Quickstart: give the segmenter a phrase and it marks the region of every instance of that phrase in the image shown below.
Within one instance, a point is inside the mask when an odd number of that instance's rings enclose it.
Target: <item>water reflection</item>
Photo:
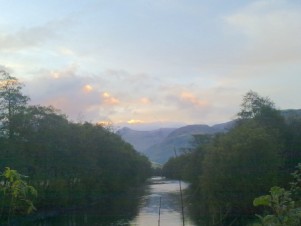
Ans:
[[[159,222],[161,226],[172,226],[183,225],[182,219],[180,193],[179,186],[179,182],[174,180],[167,180],[163,178],[159,177],[151,178],[148,188],[148,192],[141,201],[141,205],[139,213],[135,219],[131,223],[131,225],[139,225],[148,226],[158,225]],[[185,217],[185,226],[193,226],[193,224],[188,217]],[[182,190],[188,187],[187,183],[181,182]],[[161,197],[160,220],[159,216],[160,197]],[[184,215],[188,216],[185,212]]]
[[[54,216],[41,220],[32,221],[27,224],[23,222],[19,225],[48,226],[83,226],[87,225],[104,226],[117,226],[121,225],[138,226],[155,226],[160,224],[160,226],[183,226],[182,219],[180,193],[179,186],[179,182],[175,180],[167,180],[161,177],[155,177],[150,179],[145,187],[138,189],[136,189],[126,194],[109,196],[104,199],[99,203],[83,210],[72,210],[59,215]],[[185,211],[185,226],[196,226],[189,218],[187,213]],[[187,183],[181,182],[182,190],[188,187]],[[159,218],[160,196],[161,198],[160,218]]]
[[[63,213],[57,214],[50,214],[47,212],[48,218],[42,217],[43,219],[33,221],[32,219],[27,220],[26,219],[27,223],[23,221],[21,224],[17,224],[15,225],[46,226],[109,226],[130,225],[130,221],[134,219],[135,216],[137,216],[139,209],[139,205],[141,197],[144,197],[145,190],[144,186],[140,188],[134,189],[124,194],[116,194],[108,195],[102,198],[98,203],[90,205],[90,207],[82,209],[75,209],[67,211]]]

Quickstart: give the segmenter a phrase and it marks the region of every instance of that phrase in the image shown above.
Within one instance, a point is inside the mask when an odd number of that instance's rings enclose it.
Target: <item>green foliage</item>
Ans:
[[[287,172],[292,172],[296,163],[301,161],[301,120],[298,118],[284,120],[279,111],[274,107],[274,103],[268,98],[261,97],[257,93],[250,91],[244,97],[241,106],[241,110],[238,114],[238,119],[235,127],[225,134],[219,134],[208,141],[201,139],[200,146],[193,151],[184,155],[169,160],[163,167],[163,172],[170,177],[186,179],[191,182],[197,193],[198,207],[199,211],[197,215],[206,219],[206,225],[243,225],[247,223],[243,219],[253,218],[256,209],[252,204],[253,198],[266,193],[272,186],[277,185],[284,187],[288,180]],[[299,206],[300,200],[294,197],[301,197],[301,191],[300,187],[301,175],[295,173],[296,180],[298,184],[289,196],[295,201],[295,205]],[[256,200],[256,204],[265,205],[270,202],[271,196],[264,196]],[[283,193],[284,197],[287,197],[288,193]],[[292,208],[290,203],[287,208]]]
[[[213,135],[209,135],[205,134],[206,135],[194,135],[194,139],[196,147],[195,150],[187,152],[177,157],[170,158],[167,163],[164,164],[162,171],[164,176],[171,178],[178,179],[182,179],[194,184],[198,184],[199,177],[202,173],[202,162],[204,158],[206,150],[207,145],[214,139]]]
[[[241,104],[241,111],[237,114],[240,119],[250,119],[260,115],[266,110],[269,109],[273,109],[274,107],[274,103],[267,97],[263,97],[259,96],[256,92],[252,91],[249,91],[243,98],[243,100]]]
[[[266,128],[271,132],[273,132],[275,136],[278,136],[278,139],[282,139],[283,134],[285,130],[286,124],[285,126],[285,121],[279,110],[276,109],[273,102],[267,97],[260,97],[257,93],[253,91],[249,91],[244,97],[241,106],[241,111],[237,114],[238,118],[238,124],[241,124],[251,120],[255,121],[262,126]]]
[[[271,196],[269,195],[264,195],[266,196],[261,196],[255,199],[254,198],[253,205],[256,206],[261,206],[259,205],[265,206],[269,206],[271,202]],[[274,186],[273,188],[275,188]]]
[[[125,142],[116,134],[100,125],[95,125],[91,123],[75,123],[68,120],[67,116],[63,114],[58,110],[52,107],[36,106],[29,106],[24,102],[18,102],[17,106],[21,106],[14,113],[13,139],[5,133],[0,134],[0,167],[4,167],[8,165],[29,176],[30,182],[37,190],[39,194],[36,205],[40,210],[40,207],[49,208],[66,207],[66,206],[87,204],[100,199],[108,193],[115,192],[122,192],[133,186],[143,182],[151,173],[151,164],[146,157],[136,152],[132,146]],[[8,112],[8,107],[7,102],[0,102],[0,106],[3,114]],[[21,86],[13,86],[22,97]],[[10,78],[14,80],[14,84],[19,84],[16,78]],[[15,185],[21,186],[22,184]]]
[[[4,172],[0,175],[1,185],[0,183],[1,201],[1,212],[0,219],[1,221],[5,220],[9,221],[12,216],[20,214],[29,214],[37,209],[36,208],[33,203],[34,199],[37,197],[37,193],[36,189],[32,186],[28,185],[24,179],[22,179],[26,177],[22,175],[15,170],[13,170],[8,167],[6,167]]]
[[[291,174],[293,178],[293,182],[290,183],[291,187],[290,190],[294,199],[297,203],[297,204],[301,206],[301,163],[298,163],[297,167],[296,165],[296,170]]]
[[[285,132],[285,148],[283,152],[283,154],[285,158],[285,164],[286,174],[293,172],[295,166],[300,162],[301,162],[301,119],[299,118],[288,119],[287,126]]]
[[[292,175],[293,175],[294,180],[291,184],[290,191],[280,187],[275,186],[270,189],[270,194],[261,196],[254,199],[253,204],[255,206],[260,206],[267,207],[269,212],[264,215],[257,215],[260,220],[261,225],[266,226],[296,226],[301,224],[301,207],[300,198],[301,198],[300,194],[301,168],[301,164],[298,164],[297,169]]]
[[[274,136],[270,134],[268,130],[259,126],[256,122],[250,122],[236,127],[227,134],[216,138],[214,142],[208,150],[203,162],[203,174],[200,180],[202,192],[205,194],[208,214],[217,216],[227,214],[229,215],[224,218],[230,217],[239,218],[240,216],[253,215],[253,210],[251,204],[254,196],[261,194],[274,184],[277,183],[278,176],[277,174],[281,161],[279,153],[281,147]]]

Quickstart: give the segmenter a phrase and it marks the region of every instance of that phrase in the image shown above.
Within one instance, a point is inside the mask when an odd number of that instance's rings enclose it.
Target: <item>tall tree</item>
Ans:
[[[11,139],[16,135],[14,131],[15,126],[15,118],[25,107],[29,99],[27,96],[23,95],[21,91],[23,86],[23,84],[16,78],[12,76],[7,72],[3,70],[0,70],[0,135],[7,137]]]
[[[243,98],[241,105],[241,111],[237,114],[238,118],[238,124],[246,123],[251,120],[256,121],[259,125],[264,127],[269,130],[270,134],[272,132],[276,137],[277,135],[280,142],[284,142],[284,135],[286,124],[285,126],[285,121],[281,114],[280,110],[276,109],[274,103],[267,97],[263,97],[259,95],[253,91],[249,91]]]
[[[207,198],[207,204],[210,210],[210,214],[216,215],[220,214],[224,214],[228,212],[229,216],[238,217],[243,216],[252,215],[254,210],[251,204],[254,196],[259,195],[268,190],[270,186],[277,184],[279,168],[282,162],[279,154],[281,150],[281,143],[280,145],[276,136],[267,129],[254,121],[250,121],[236,127],[226,134],[216,138],[207,153],[203,162],[203,174],[200,181],[202,190]]]
[[[237,114],[240,120],[241,119],[250,119],[255,117],[259,115],[266,109],[274,108],[274,103],[267,97],[262,97],[260,96],[255,92],[251,90],[243,97],[243,100],[241,104],[241,111]]]

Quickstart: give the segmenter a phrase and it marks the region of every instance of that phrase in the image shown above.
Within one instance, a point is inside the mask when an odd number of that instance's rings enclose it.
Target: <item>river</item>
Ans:
[[[138,226],[154,226],[158,225],[163,226],[182,226],[183,224],[179,181],[175,180],[170,180],[160,177],[154,177],[149,180],[145,187],[137,192],[124,195],[115,195],[107,200],[106,204],[100,203],[84,210],[72,210],[59,215],[55,215],[42,220],[37,220],[25,225],[42,226],[83,226],[87,225],[104,226],[117,226],[121,225]],[[189,217],[187,213],[187,207],[184,206],[184,212],[185,226],[196,226]],[[181,182],[182,189],[185,190],[188,186],[186,182]]]
[[[145,195],[141,201],[141,206],[138,215],[132,220],[130,225],[145,226],[161,225],[162,226],[182,226],[183,224],[182,209],[180,191],[180,186],[179,181],[173,180],[167,180],[160,177],[155,177],[157,178],[152,178],[148,187],[149,190],[147,195]],[[185,226],[192,226],[196,225],[190,221],[186,211],[185,213],[186,208],[184,208],[184,214]],[[188,183],[181,182],[182,190],[188,187]],[[161,199],[161,205],[159,204]],[[158,216],[160,211],[160,217]]]

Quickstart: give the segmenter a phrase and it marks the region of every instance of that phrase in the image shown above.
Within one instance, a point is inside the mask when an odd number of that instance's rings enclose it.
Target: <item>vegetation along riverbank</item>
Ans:
[[[5,175],[5,167],[9,167],[20,175],[26,175],[20,179],[36,190],[36,195],[30,199],[37,210],[48,209],[56,209],[64,207],[87,205],[109,193],[119,193],[143,182],[151,175],[151,164],[146,157],[136,152],[132,146],[124,141],[109,129],[100,124],[93,124],[88,122],[76,123],[69,120],[67,116],[51,106],[33,106],[28,104],[29,98],[22,93],[22,83],[3,69],[0,73],[0,83],[1,87],[0,98],[0,169]],[[15,197],[15,193],[20,187],[11,187],[12,180],[2,177],[0,186],[1,212],[1,223],[8,222],[10,218],[24,213],[24,209],[20,207],[22,197]],[[8,194],[7,185],[12,188]]]
[[[301,173],[295,168],[301,160],[301,116],[293,112],[284,114],[275,107],[273,102],[268,98],[262,97],[250,90],[243,98],[240,111],[237,115],[236,125],[226,133],[211,135],[197,135],[195,138],[198,148],[177,157],[172,158],[163,166],[163,174],[168,177],[182,179],[191,182],[194,195],[194,215],[205,225],[245,225],[252,220],[261,220],[263,225],[299,225],[301,217],[300,211],[301,203],[300,191],[300,179],[295,177]],[[274,216],[271,220],[255,217],[255,213]],[[260,198],[253,202],[255,197],[266,195]],[[294,178],[290,174],[294,172]],[[292,214],[294,220],[290,219]]]

